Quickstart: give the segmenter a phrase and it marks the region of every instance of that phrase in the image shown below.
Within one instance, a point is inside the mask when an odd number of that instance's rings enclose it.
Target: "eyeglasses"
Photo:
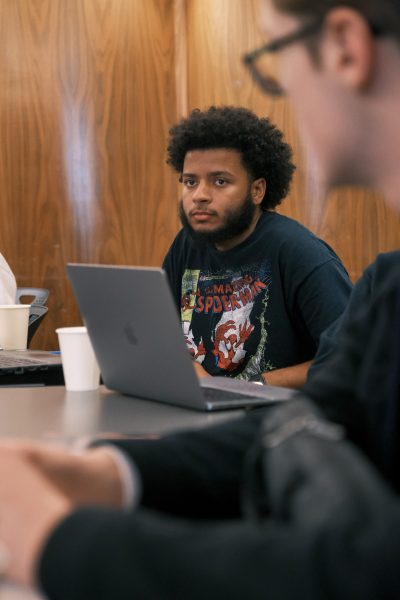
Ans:
[[[293,32],[272,41],[263,46],[248,53],[243,56],[243,61],[253,78],[263,91],[274,96],[280,96],[286,93],[276,78],[273,75],[266,73],[265,67],[258,64],[261,56],[277,53],[284,48],[305,38],[318,32],[321,28],[327,15],[323,14],[299,28]],[[377,24],[367,21],[372,35],[379,36],[384,34],[384,28]]]
[[[260,67],[259,60],[263,55],[276,53],[288,46],[318,32],[324,21],[325,15],[307,23],[295,31],[266,44],[261,47],[250,52],[244,55],[243,61],[256,83],[267,93],[274,96],[280,96],[284,94],[284,90],[274,76],[266,73]]]

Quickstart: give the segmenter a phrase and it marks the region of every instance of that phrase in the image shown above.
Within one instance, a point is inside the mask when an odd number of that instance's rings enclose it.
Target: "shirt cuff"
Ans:
[[[101,448],[107,451],[113,460],[119,474],[122,488],[122,508],[129,510],[135,509],[139,505],[142,494],[142,483],[140,474],[138,469],[130,457],[122,450],[110,445],[102,445]]]

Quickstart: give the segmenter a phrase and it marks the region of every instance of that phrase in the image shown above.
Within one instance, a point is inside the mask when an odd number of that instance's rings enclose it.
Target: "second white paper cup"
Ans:
[[[99,367],[88,335],[86,327],[66,327],[55,330],[58,335],[63,370],[66,389],[70,391],[87,391],[99,388],[100,372]]]
[[[6,350],[25,350],[27,347],[27,341],[30,305],[24,304],[16,304],[14,305],[0,305],[0,347]]]

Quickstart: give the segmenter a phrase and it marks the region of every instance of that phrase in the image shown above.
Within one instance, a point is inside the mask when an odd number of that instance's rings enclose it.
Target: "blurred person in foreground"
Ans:
[[[0,496],[0,538],[4,546],[4,574],[15,581],[42,588],[50,599],[73,598],[241,598],[371,600],[398,598],[400,586],[399,419],[400,379],[400,272],[397,262],[379,264],[374,297],[360,307],[329,363],[295,400],[253,412],[224,426],[173,435],[153,442],[125,441],[78,456],[10,442],[0,452],[0,473],[4,484]],[[246,59],[266,91],[291,95],[303,133],[317,154],[328,186],[350,183],[368,185],[384,193],[388,204],[399,211],[400,172],[398,168],[400,139],[398,100],[400,96],[400,0],[262,0],[262,24],[270,43]],[[258,59],[272,51],[279,57],[278,82],[270,79],[267,71],[256,71]],[[122,455],[133,472],[130,479],[122,466]],[[129,501],[128,513],[120,508]]]

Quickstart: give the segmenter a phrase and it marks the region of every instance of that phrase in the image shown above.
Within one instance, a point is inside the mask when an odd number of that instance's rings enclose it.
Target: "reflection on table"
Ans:
[[[107,390],[104,386],[93,392],[67,392],[63,386],[47,387],[0,388],[0,437],[25,437],[65,441],[81,436],[89,436],[106,432],[114,432],[148,436],[191,427],[201,427],[224,421],[240,415],[243,411],[223,411],[211,414],[135,398]]]

